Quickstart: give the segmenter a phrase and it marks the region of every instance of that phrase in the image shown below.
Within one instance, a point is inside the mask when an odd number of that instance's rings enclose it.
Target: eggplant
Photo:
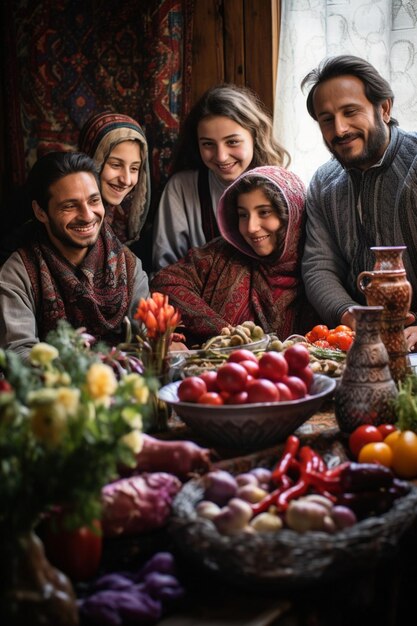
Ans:
[[[388,490],[381,489],[381,490],[353,492],[346,492],[339,495],[337,499],[337,505],[350,508],[355,514],[359,520],[375,515],[381,515],[390,509],[397,496]]]
[[[343,492],[353,492],[372,491],[384,488],[388,488],[393,484],[394,478],[393,472],[388,468],[380,464],[362,463],[356,463],[352,462],[343,469],[340,474],[340,485]]]

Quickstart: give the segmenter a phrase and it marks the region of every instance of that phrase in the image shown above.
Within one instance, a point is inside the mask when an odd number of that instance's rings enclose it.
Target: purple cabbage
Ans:
[[[135,534],[159,528],[166,524],[171,512],[172,500],[181,488],[182,484],[178,478],[168,473],[162,472],[143,474],[120,479],[105,486],[102,490],[102,497],[103,511],[102,524],[104,536],[111,536]]]
[[[104,575],[97,579],[93,588],[93,594],[87,598],[79,601],[79,607],[82,623],[92,626],[123,626],[152,624],[159,620],[164,610],[164,605],[175,601],[183,597],[185,590],[175,576],[175,563],[173,555],[168,552],[159,552],[152,557],[136,572],[117,572]]]
[[[160,619],[162,612],[162,607],[160,602],[154,599],[147,594],[133,587],[129,591],[107,590],[100,591],[85,599],[80,606],[80,614],[83,619],[93,626],[126,626],[133,625],[150,624],[154,623]]]

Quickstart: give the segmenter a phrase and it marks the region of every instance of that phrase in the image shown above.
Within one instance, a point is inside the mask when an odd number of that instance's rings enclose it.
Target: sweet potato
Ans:
[[[136,458],[137,463],[134,472],[168,472],[184,480],[190,476],[193,472],[204,472],[209,470],[211,466],[210,453],[209,449],[201,447],[190,441],[165,441],[157,439],[147,434],[143,434],[143,448]]]

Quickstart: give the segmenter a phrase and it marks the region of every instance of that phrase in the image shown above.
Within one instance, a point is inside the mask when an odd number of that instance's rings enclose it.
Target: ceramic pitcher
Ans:
[[[353,306],[349,310],[355,318],[356,326],[356,333],[355,340],[347,354],[345,367],[341,381],[335,393],[335,415],[340,429],[343,433],[348,434],[361,424],[370,424],[374,425],[393,422],[395,419],[391,404],[399,392],[390,372],[388,352],[381,338],[380,331],[383,310],[383,306]]]
[[[412,292],[411,285],[407,279],[406,273],[402,258],[406,246],[398,246],[394,247],[371,247],[376,259],[373,271],[365,271],[360,273],[357,279],[358,288],[364,293],[368,306],[383,306],[381,325],[381,337],[387,349],[389,357],[389,366],[393,377],[396,382],[403,379],[411,370],[407,347],[404,335],[404,323],[410,307]]]

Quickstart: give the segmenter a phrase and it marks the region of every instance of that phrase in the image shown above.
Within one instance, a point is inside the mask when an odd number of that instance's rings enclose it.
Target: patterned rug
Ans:
[[[6,172],[13,187],[22,185],[30,168],[40,155],[52,149],[76,149],[80,127],[92,113],[108,109],[127,114],[138,120],[145,129],[150,148],[152,177],[155,189],[162,187],[167,178],[172,148],[177,136],[181,117],[189,107],[193,0],[134,0],[109,4],[106,0],[4,0],[3,10],[4,38],[8,57],[4,60],[6,96],[5,110],[6,152],[10,157]]]

